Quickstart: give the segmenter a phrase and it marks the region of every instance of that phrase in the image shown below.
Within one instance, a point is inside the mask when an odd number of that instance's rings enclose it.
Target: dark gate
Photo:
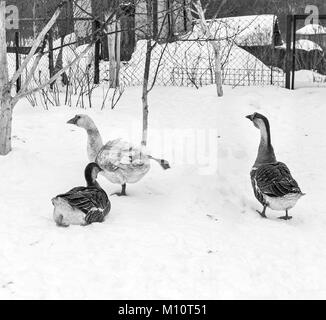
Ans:
[[[309,20],[312,22],[314,21],[310,15],[288,15],[287,20],[286,54],[286,88],[294,90],[296,87],[296,81],[301,83],[301,86],[326,86],[326,15],[319,15],[317,23],[305,23]],[[302,76],[299,78],[297,74],[298,71],[307,71],[307,73],[302,72]]]

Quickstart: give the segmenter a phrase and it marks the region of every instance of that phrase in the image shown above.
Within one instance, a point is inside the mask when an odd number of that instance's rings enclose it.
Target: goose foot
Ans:
[[[279,217],[279,219],[286,220],[290,220],[294,217],[288,215],[288,210],[286,210],[286,215],[281,217]]]
[[[256,210],[257,214],[258,212],[262,218],[267,218],[266,214],[265,213],[267,206],[264,206],[263,211],[261,212],[258,210]]]
[[[127,196],[127,194],[125,193],[119,192],[115,192],[117,193],[112,193],[111,196],[115,196],[114,195],[119,197],[123,196]]]
[[[124,184],[123,183],[121,192],[117,192],[110,195],[115,195],[120,197],[121,196],[127,196],[126,191],[126,184]]]
[[[283,217],[279,217],[278,219],[285,220],[290,220],[294,217],[290,216],[281,216]]]

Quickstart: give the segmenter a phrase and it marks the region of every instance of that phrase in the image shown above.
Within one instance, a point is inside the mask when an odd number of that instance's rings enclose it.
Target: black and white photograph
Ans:
[[[326,209],[324,198],[326,191],[326,107],[326,0],[0,0],[0,300],[123,300],[115,315],[138,315],[148,318],[156,312],[162,315],[205,315],[208,311],[205,300],[326,300]],[[203,301],[196,304],[178,306],[166,305],[161,309],[136,307],[126,304],[135,300]]]

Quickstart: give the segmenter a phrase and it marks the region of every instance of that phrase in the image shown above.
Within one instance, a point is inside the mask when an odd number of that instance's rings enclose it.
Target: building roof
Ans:
[[[306,39],[300,39],[296,41],[296,46],[295,44],[296,49],[304,50],[309,52],[310,51],[317,50],[322,52],[323,50],[318,44],[310,40]],[[284,44],[281,46],[275,47],[278,49],[286,49],[286,44]],[[293,43],[291,43],[291,49],[293,49]]]
[[[322,34],[326,35],[326,27],[318,24],[309,24],[298,30],[296,33],[302,35],[315,35],[317,34],[322,35]]]
[[[279,33],[278,22],[277,16],[273,15],[252,15],[250,16],[244,16],[224,18],[211,20],[207,20],[211,32],[215,40],[230,40],[240,46],[260,46],[271,45],[274,41],[275,32]],[[196,23],[192,32],[186,35],[186,38],[190,40],[203,40],[205,38],[198,23]]]

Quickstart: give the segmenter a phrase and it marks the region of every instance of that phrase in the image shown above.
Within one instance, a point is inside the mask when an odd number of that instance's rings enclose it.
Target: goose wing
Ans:
[[[95,209],[99,209],[103,210],[108,206],[109,202],[107,195],[104,190],[93,187],[76,187],[64,194],[59,195],[56,197],[64,198],[71,206],[80,210],[86,214],[90,212]]]
[[[262,166],[257,169],[255,177],[256,182],[260,192],[271,197],[282,197],[288,194],[293,193],[302,193],[297,183],[292,176],[287,166],[284,163],[278,162],[274,164],[267,164]]]
[[[101,167],[102,169],[110,171],[115,171],[119,169],[126,170],[130,169],[130,167],[140,167],[144,165],[148,160],[148,156],[140,149],[133,146],[127,142],[118,139],[116,140],[110,141],[102,148],[98,154],[96,161]]]

